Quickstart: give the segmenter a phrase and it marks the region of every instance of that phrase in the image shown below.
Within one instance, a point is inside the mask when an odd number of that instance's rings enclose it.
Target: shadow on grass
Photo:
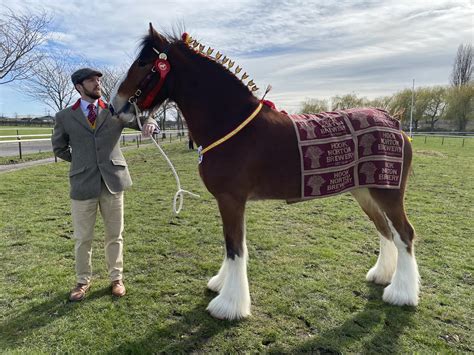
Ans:
[[[111,297],[110,292],[110,286],[95,290],[91,290],[83,301],[79,302],[71,302],[68,300],[69,292],[65,292],[57,295],[24,311],[9,317],[0,325],[0,333],[2,336],[4,345],[12,349],[21,344],[23,339],[27,337],[32,333],[62,317],[66,317],[70,314],[75,312],[78,307],[83,307],[84,304],[103,297]]]
[[[124,342],[112,350],[107,354],[120,354],[125,353],[129,354],[158,353],[184,354],[204,351],[203,347],[212,340],[214,336],[231,327],[239,325],[239,321],[227,321],[217,320],[210,316],[206,309],[208,302],[217,295],[209,290],[205,290],[198,304],[186,312],[173,312],[173,315],[161,324],[152,325],[153,329],[138,340]]]
[[[369,292],[366,296],[367,302],[364,308],[359,312],[339,326],[326,331],[314,338],[299,345],[291,350],[292,353],[303,353],[340,354],[349,352],[366,353],[396,353],[400,351],[399,346],[399,340],[406,327],[410,326],[412,318],[416,311],[414,307],[398,307],[387,304],[382,301],[383,286],[368,284]],[[283,351],[279,349],[272,349],[272,352],[278,353]]]

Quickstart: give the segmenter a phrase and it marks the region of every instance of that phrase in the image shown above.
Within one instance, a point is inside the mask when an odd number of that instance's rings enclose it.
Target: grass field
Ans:
[[[164,146],[181,176],[183,188],[199,193],[200,199],[186,197],[183,210],[177,218],[171,215],[171,201],[176,189],[172,174],[155,147],[127,150],[126,155],[134,182],[133,188],[126,193],[125,276],[128,295],[121,299],[112,299],[105,269],[102,222],[98,224],[93,256],[94,279],[91,291],[82,303],[67,303],[68,290],[74,285],[72,230],[68,195],[67,162],[46,165],[0,175],[0,256],[2,271],[0,282],[0,351],[11,353],[147,353],[158,352],[181,353],[195,352],[352,353],[453,353],[474,351],[473,327],[474,311],[473,292],[474,148],[471,143],[462,148],[457,140],[440,141],[415,139],[414,176],[410,179],[407,197],[407,212],[418,233],[416,252],[422,280],[421,299],[418,308],[389,306],[381,300],[383,287],[367,283],[363,277],[377,259],[378,241],[373,226],[349,195],[288,205],[281,201],[250,202],[247,211],[247,235],[249,251],[249,276],[253,315],[246,320],[232,322],[215,320],[206,313],[205,306],[216,295],[206,289],[206,281],[218,271],[223,258],[223,237],[216,203],[198,178],[195,152],[186,151],[184,142]]]

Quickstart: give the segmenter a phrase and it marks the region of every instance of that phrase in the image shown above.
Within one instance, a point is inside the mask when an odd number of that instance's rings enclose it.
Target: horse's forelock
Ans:
[[[152,52],[154,48],[160,51],[163,51],[165,46],[172,44],[181,40],[180,36],[173,34],[171,35],[167,34],[163,35],[155,31],[154,33],[145,35],[141,41],[140,47],[141,49],[138,58],[141,58],[147,54]]]

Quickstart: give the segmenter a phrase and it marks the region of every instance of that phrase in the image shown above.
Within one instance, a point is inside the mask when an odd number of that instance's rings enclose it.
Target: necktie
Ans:
[[[97,117],[95,105],[91,103],[91,104],[88,105],[89,112],[87,118],[91,126],[94,127],[95,125],[96,117]]]

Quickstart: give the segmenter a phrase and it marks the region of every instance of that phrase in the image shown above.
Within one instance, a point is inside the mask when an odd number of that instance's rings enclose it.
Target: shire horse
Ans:
[[[247,200],[273,199],[296,200],[301,199],[301,163],[293,124],[286,114],[271,108],[253,95],[256,88],[253,83],[246,85],[222,64],[230,68],[234,63],[221,58],[219,52],[213,57],[211,48],[204,52],[204,47],[184,33],[181,38],[159,34],[150,24],[149,33],[143,39],[140,53],[116,88],[111,104],[120,117],[134,114],[134,104],[140,111],[151,111],[158,108],[166,99],[173,100],[178,106],[186,121],[193,140],[201,147],[208,147],[231,132],[254,116],[250,123],[231,137],[202,155],[203,160],[199,165],[199,173],[206,187],[217,201],[223,224],[225,243],[225,256],[218,273],[209,280],[207,287],[218,294],[209,304],[207,309],[214,318],[234,320],[249,316],[251,303],[247,275],[248,254],[246,244],[245,209]],[[403,170],[399,187],[394,189],[374,188],[357,188],[350,191],[363,210],[374,223],[380,237],[380,251],[376,263],[367,273],[366,280],[385,285],[383,300],[394,305],[418,305],[419,275],[414,253],[414,230],[407,218],[404,208],[404,194],[412,158],[410,139],[401,131],[403,143]]]

